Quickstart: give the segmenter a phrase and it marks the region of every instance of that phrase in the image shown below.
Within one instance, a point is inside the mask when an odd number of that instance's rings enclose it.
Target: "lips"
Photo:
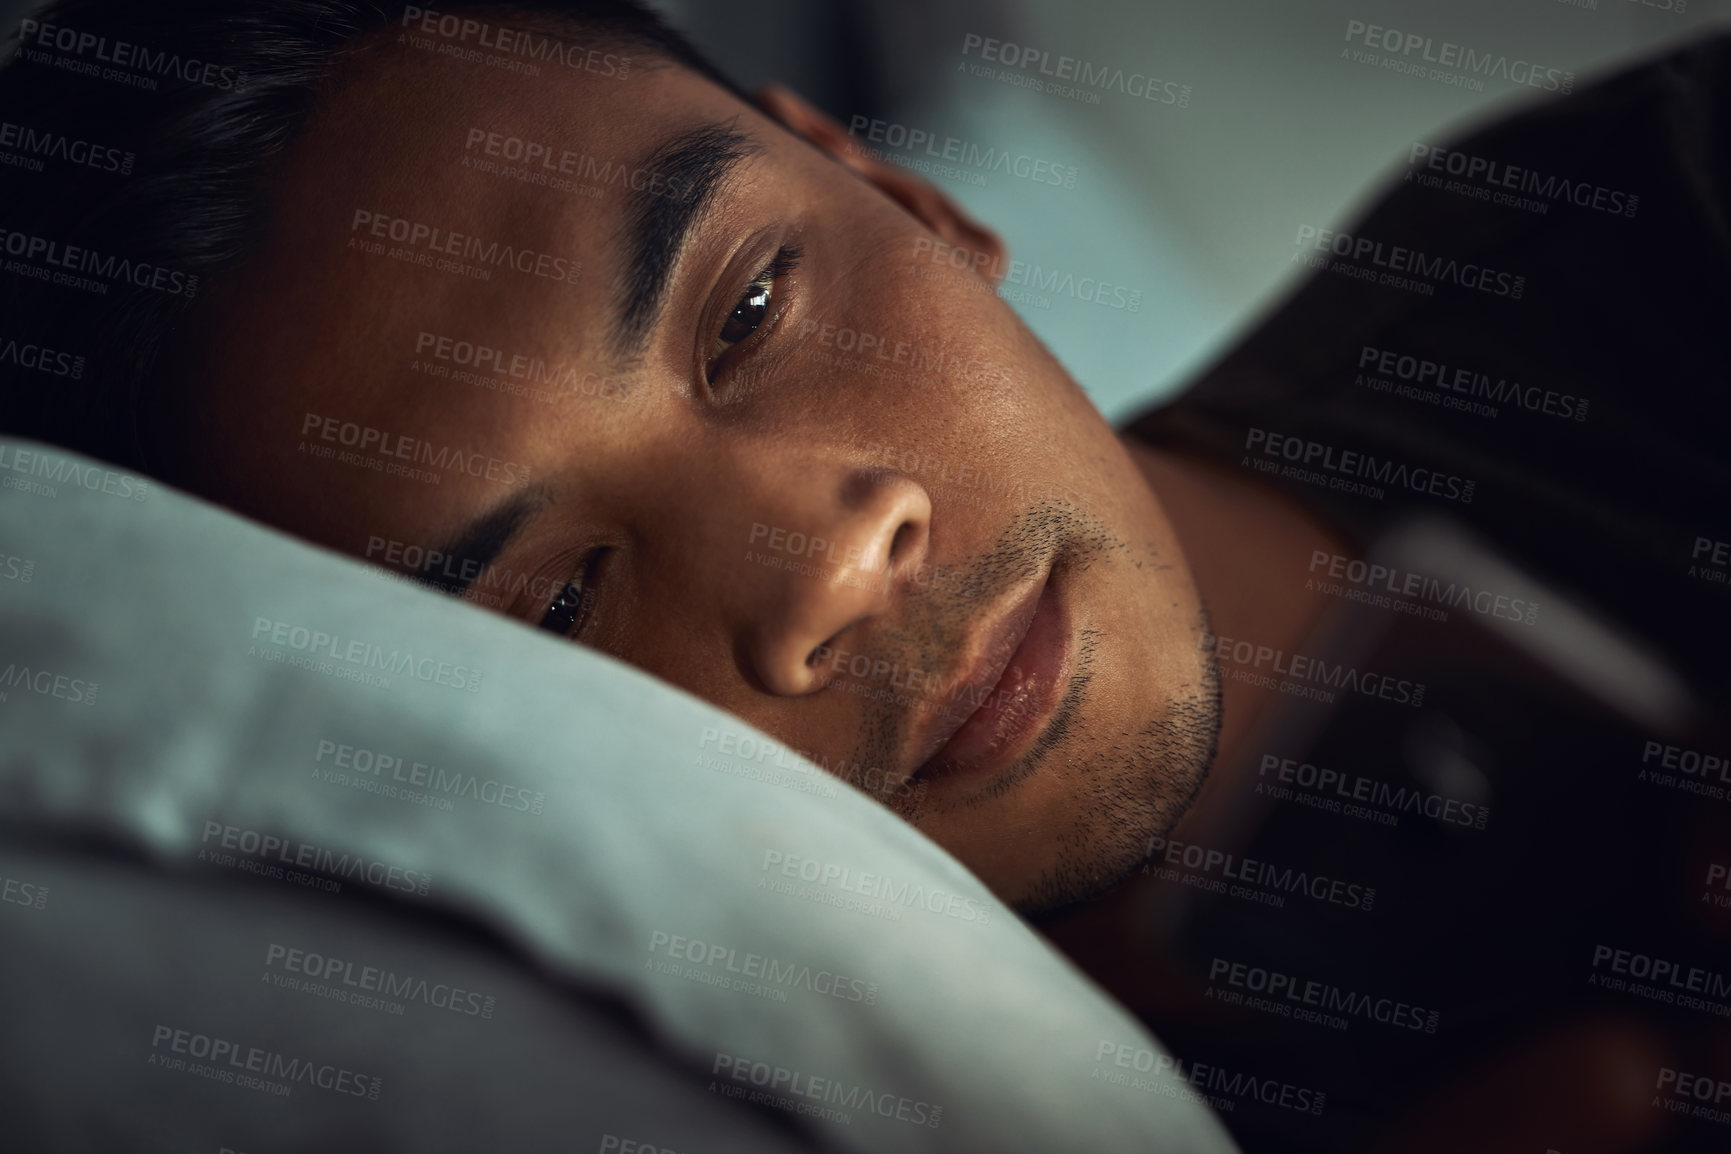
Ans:
[[[914,750],[914,779],[983,779],[1001,771],[1025,753],[1053,711],[1071,671],[1071,644],[1062,600],[1048,573],[987,634],[987,640],[968,668],[970,675],[936,700],[932,723],[920,736]]]

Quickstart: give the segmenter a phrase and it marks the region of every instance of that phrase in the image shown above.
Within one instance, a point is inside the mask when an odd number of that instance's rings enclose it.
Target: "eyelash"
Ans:
[[[540,628],[574,639],[580,636],[592,615],[596,593],[594,588],[601,565],[611,550],[604,548],[594,550],[584,557],[580,573],[565,585],[549,604],[540,623]]]
[[[706,383],[714,384],[725,362],[733,350],[746,345],[774,321],[776,315],[769,311],[778,301],[776,289],[783,278],[795,270],[803,256],[803,250],[796,244],[787,244],[780,247],[770,262],[764,266],[740,294],[722,326],[723,331],[755,289],[762,288],[767,296],[763,304],[764,316],[753,328],[751,332],[710,357],[705,366]],[[722,337],[717,334],[715,343],[722,344]]]

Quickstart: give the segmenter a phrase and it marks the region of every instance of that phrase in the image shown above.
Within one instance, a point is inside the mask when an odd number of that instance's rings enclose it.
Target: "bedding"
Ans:
[[[26,1147],[101,1149],[123,1135],[152,1149],[603,1150],[1232,1150],[1230,1139],[1157,1042],[939,848],[876,803],[720,711],[620,663],[314,548],[161,485],[40,444],[0,440],[0,985],[9,1069],[0,1090],[9,1131]]]

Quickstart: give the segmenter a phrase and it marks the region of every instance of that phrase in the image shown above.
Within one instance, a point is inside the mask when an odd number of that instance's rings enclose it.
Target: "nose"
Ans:
[[[808,511],[783,533],[771,526],[759,544],[769,546],[763,555],[776,561],[756,607],[747,642],[749,659],[759,680],[772,693],[794,697],[820,690],[833,677],[838,643],[849,631],[886,611],[927,561],[933,505],[925,489],[911,478],[854,470],[827,486],[829,494],[808,492],[799,504]]]

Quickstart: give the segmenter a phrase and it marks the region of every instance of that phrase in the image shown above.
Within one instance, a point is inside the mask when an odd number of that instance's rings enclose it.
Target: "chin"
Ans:
[[[1210,678],[1194,695],[1172,704],[1160,718],[1146,724],[1141,732],[1090,757],[1072,777],[1066,800],[1072,815],[1036,874],[1009,887],[993,887],[999,896],[1026,918],[1046,917],[1095,900],[1141,872],[1155,838],[1166,836],[1194,805],[1215,759],[1220,719],[1218,679]]]

